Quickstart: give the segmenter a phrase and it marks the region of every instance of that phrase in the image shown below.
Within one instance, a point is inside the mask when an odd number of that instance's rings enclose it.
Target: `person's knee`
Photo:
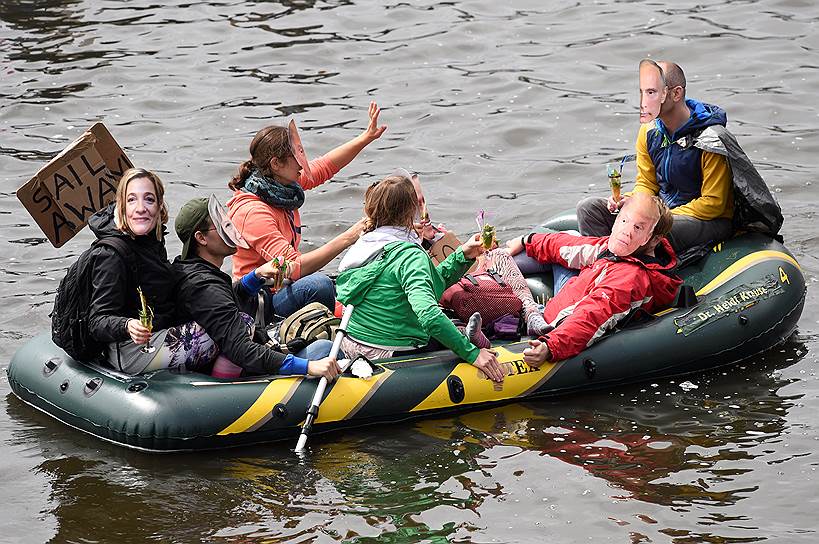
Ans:
[[[730,220],[719,219],[707,221],[694,218],[689,216],[675,215],[671,231],[668,236],[669,241],[676,252],[681,253],[692,247],[700,246],[725,240],[730,237],[732,226]]]
[[[323,303],[332,311],[335,306],[335,286],[332,280],[326,274],[316,273],[316,293],[317,301]]]
[[[601,205],[601,200],[604,206],[606,201],[600,197],[591,196],[583,199],[578,202],[576,206],[576,211],[578,218],[582,215],[585,216],[598,210]]]
[[[314,273],[301,279],[302,285],[300,286],[304,296],[303,305],[313,302],[318,302],[323,304],[333,311],[335,304],[335,286],[331,279],[326,275],[322,273]]]
[[[576,212],[578,227],[580,234],[586,236],[604,236],[610,233],[613,222],[613,215],[608,211],[606,198],[597,197],[588,197],[577,203]]]
[[[318,339],[309,344],[305,350],[306,358],[310,360],[317,360],[328,356],[332,350],[333,342],[327,339]]]
[[[583,225],[583,222],[599,220],[609,214],[607,206],[607,201],[605,198],[597,197],[587,197],[576,204],[576,212],[579,224]]]
[[[547,272],[551,269],[551,263],[542,263],[530,256],[525,252],[521,252],[513,257],[514,262],[518,269],[522,275],[529,275]]]
[[[314,275],[317,283],[322,291],[326,291],[335,292],[334,284],[332,280],[326,275],[322,273],[315,273]]]

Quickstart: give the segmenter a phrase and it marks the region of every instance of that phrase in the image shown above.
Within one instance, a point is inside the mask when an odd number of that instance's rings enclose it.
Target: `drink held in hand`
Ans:
[[[495,244],[496,238],[496,234],[495,227],[490,224],[484,224],[483,228],[481,232],[481,241],[483,246],[486,250],[490,250]]]
[[[148,329],[149,333],[152,331],[152,321],[154,314],[152,309],[149,305],[141,287],[137,287],[138,294],[140,299],[140,309],[138,313],[141,325]],[[142,349],[143,352],[148,353],[152,353],[156,349],[152,346],[150,346],[150,340]]]
[[[613,167],[609,164],[607,164],[607,173],[612,193],[613,198],[615,202],[619,202],[621,195],[621,173],[618,169]]]
[[[288,264],[285,256],[278,256],[276,260],[278,271],[275,277],[274,284],[273,286],[276,291],[280,290],[283,286],[284,281],[286,277]]]
[[[476,220],[481,237],[481,241],[482,245],[486,250],[490,250],[495,244],[495,233],[496,235],[495,227],[491,224],[489,222],[493,214],[484,210],[480,210],[476,216]]]

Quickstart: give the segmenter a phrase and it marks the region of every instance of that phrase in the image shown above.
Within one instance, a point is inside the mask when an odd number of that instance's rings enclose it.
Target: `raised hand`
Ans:
[[[379,138],[386,131],[387,127],[386,125],[378,126],[378,118],[381,111],[376,102],[370,102],[368,114],[369,116],[369,123],[367,128],[362,135],[369,143]]]

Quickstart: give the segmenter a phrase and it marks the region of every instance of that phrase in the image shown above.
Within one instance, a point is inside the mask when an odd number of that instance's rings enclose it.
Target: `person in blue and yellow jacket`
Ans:
[[[640,128],[636,145],[637,173],[634,191],[659,196],[674,213],[674,226],[668,237],[673,248],[679,253],[691,247],[726,239],[731,235],[734,204],[732,173],[728,156],[704,150],[695,143],[701,133],[711,127],[724,128],[728,118],[722,108],[685,97],[686,80],[682,69],[674,63],[644,59],[640,64]],[[580,234],[587,236],[604,236],[610,234],[616,215],[612,214],[620,209],[628,194],[616,201],[612,198],[591,197],[579,202],[577,209]]]

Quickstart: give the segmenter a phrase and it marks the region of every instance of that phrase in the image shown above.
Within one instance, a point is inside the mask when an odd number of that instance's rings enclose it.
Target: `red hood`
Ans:
[[[670,243],[667,238],[663,238],[655,250],[657,257],[662,258],[664,253],[667,258],[667,263],[663,265],[655,262],[646,263],[636,258],[632,257],[628,258],[629,261],[636,262],[640,264],[650,272],[651,280],[651,286],[653,297],[653,308],[657,309],[669,306],[674,300],[682,281],[677,275],[671,272],[676,268],[678,261],[677,257]]]

